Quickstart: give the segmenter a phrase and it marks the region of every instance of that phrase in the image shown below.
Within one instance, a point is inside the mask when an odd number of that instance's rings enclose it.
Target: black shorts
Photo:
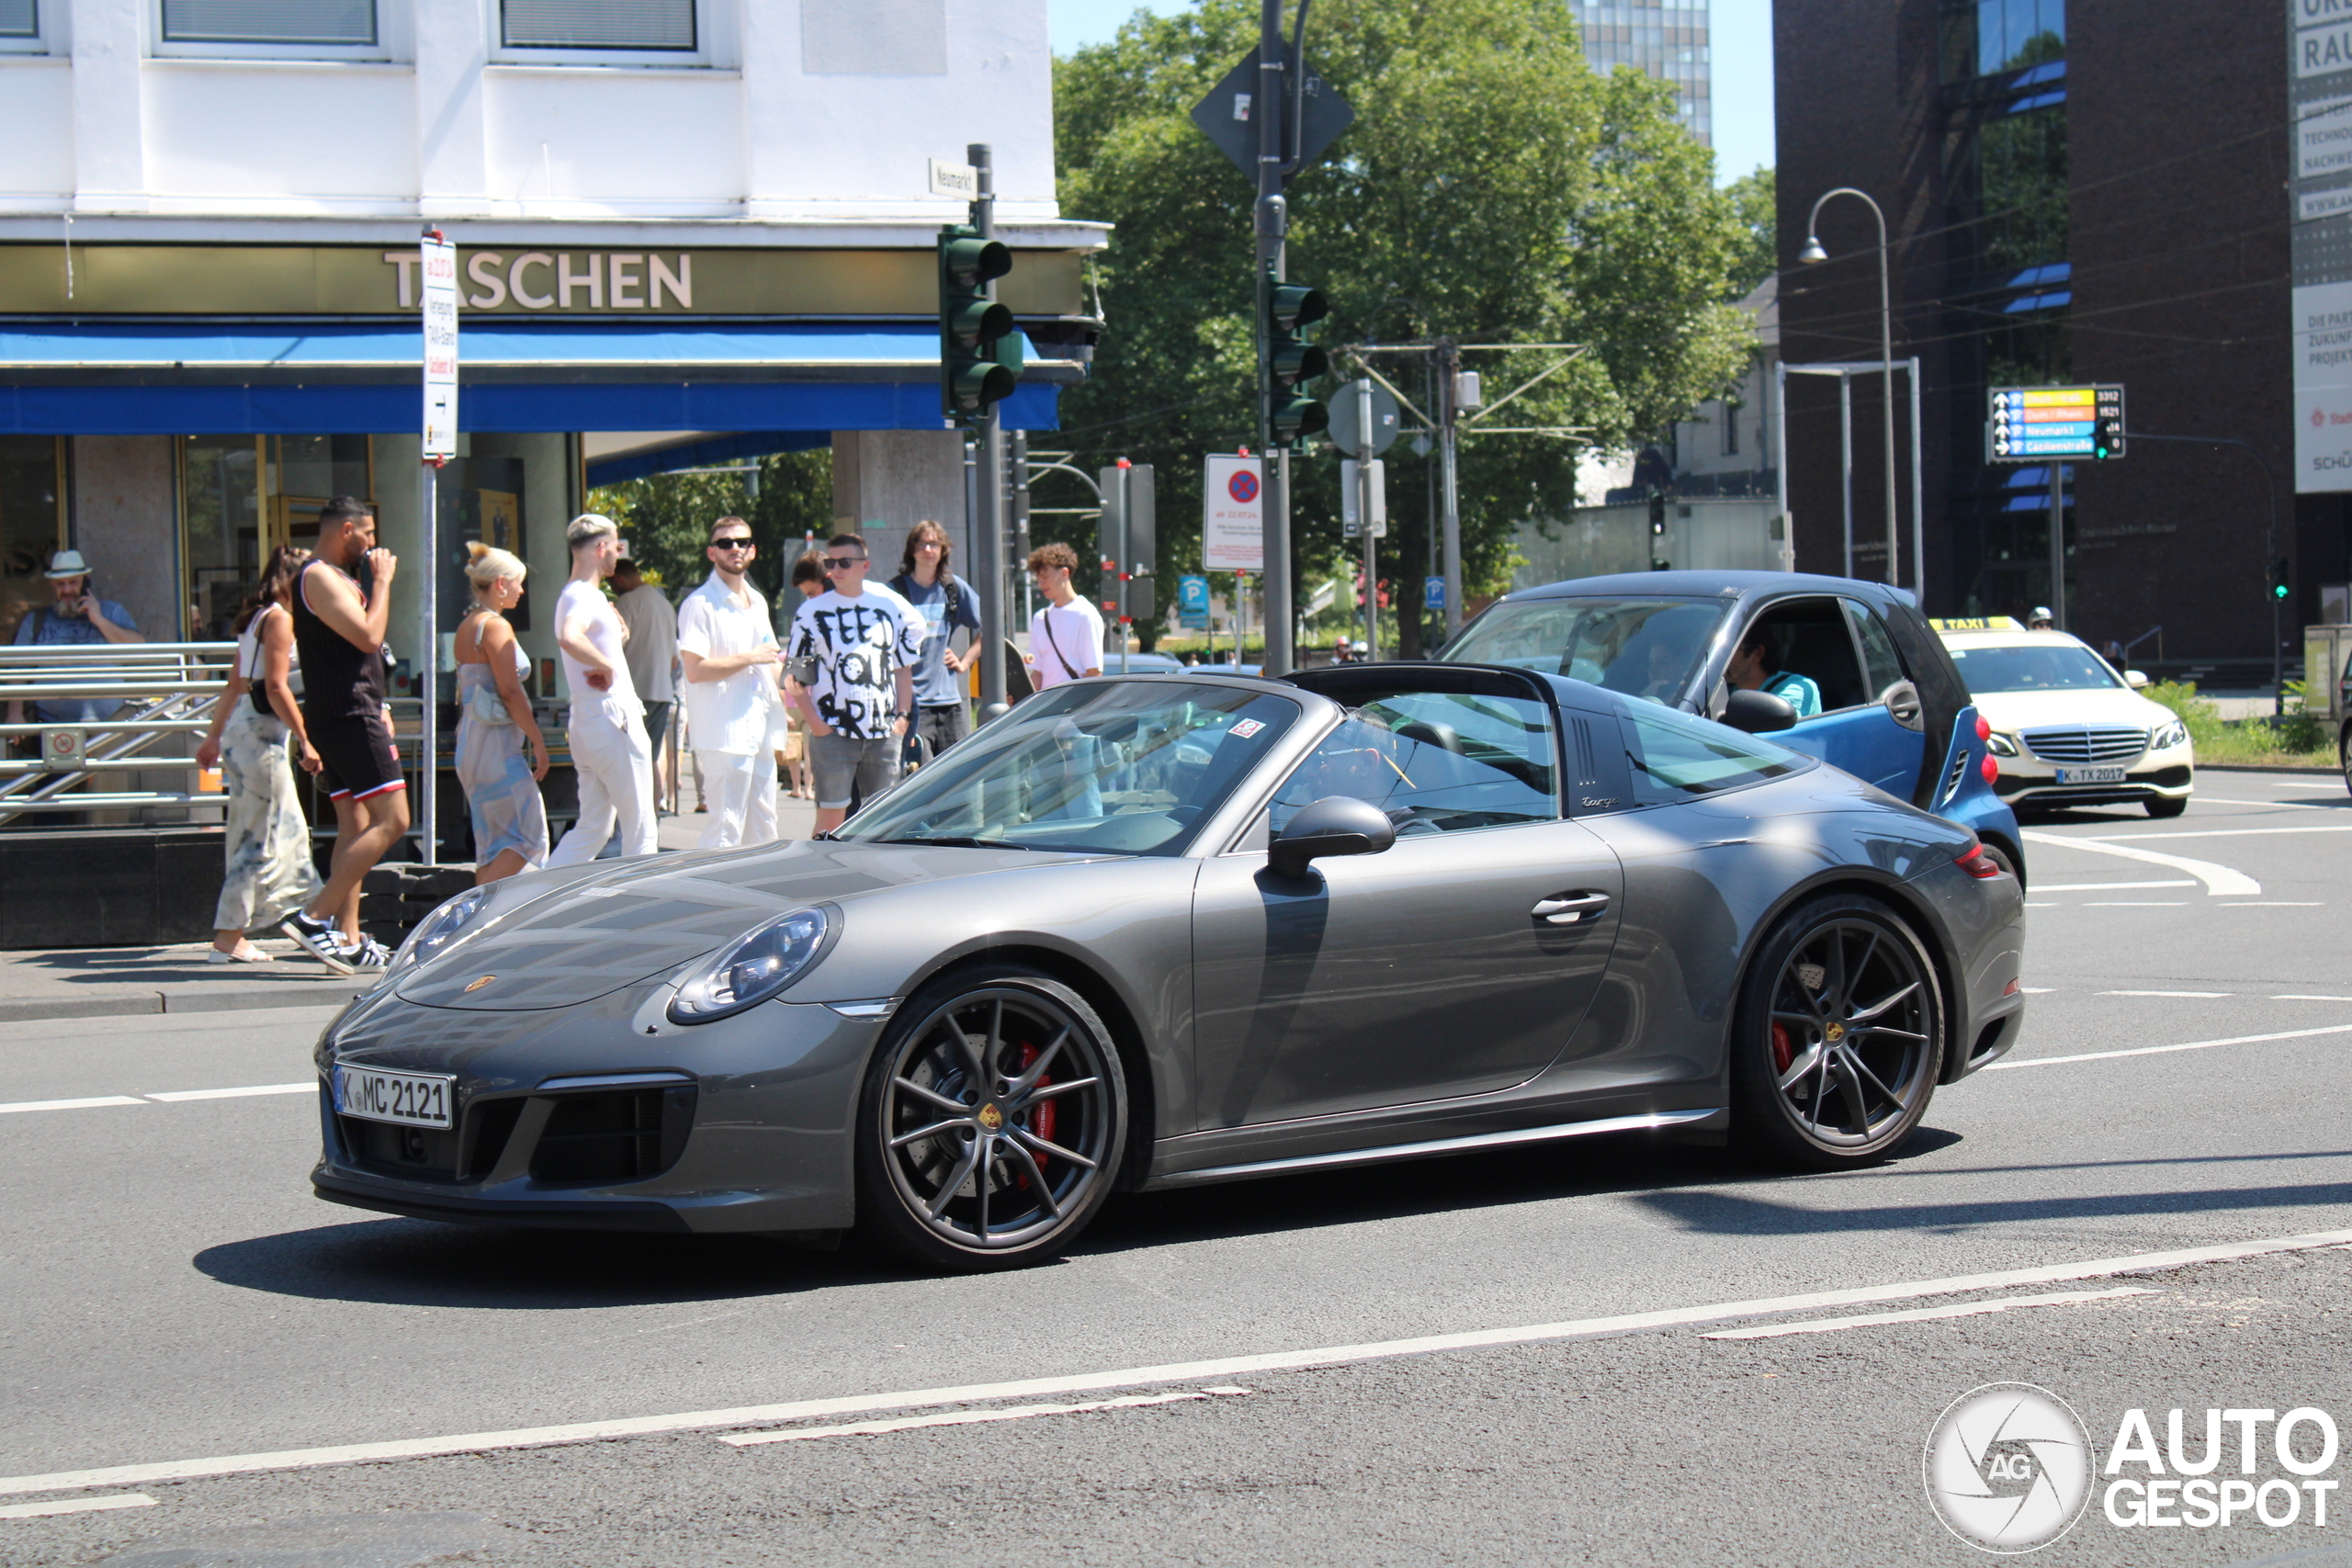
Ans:
[[[308,720],[306,726],[310,739],[322,762],[320,779],[332,799],[360,799],[405,787],[392,738],[380,712],[324,721]]]

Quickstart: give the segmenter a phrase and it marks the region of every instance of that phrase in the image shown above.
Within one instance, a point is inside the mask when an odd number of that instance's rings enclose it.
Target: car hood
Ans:
[[[2174,718],[2172,711],[2132,690],[2112,688],[1975,694],[1972,699],[1995,729],[2006,732],[2059,725],[2124,725],[2151,729]]]
[[[518,878],[498,897],[490,922],[447,953],[394,982],[397,997],[422,1005],[486,1010],[523,1010],[576,1005],[675,968],[724,944],[776,914],[816,904],[852,905],[862,897],[912,883],[960,880],[1090,857],[1035,852],[799,840],[751,851],[729,851],[618,863],[610,870],[535,889],[536,875]]]

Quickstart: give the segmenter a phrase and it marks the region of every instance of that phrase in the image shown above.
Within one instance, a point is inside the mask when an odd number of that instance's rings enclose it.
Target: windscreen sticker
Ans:
[[[1231,727],[1229,733],[1237,738],[1247,739],[1253,737],[1265,728],[1264,722],[1253,719],[1244,719],[1238,722]]]

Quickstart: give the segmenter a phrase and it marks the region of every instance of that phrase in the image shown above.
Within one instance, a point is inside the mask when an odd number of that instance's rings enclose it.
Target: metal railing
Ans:
[[[217,791],[107,788],[122,775],[150,773],[197,773],[192,745],[175,739],[209,730],[213,705],[226,687],[236,654],[235,643],[206,642],[0,647],[0,721],[7,718],[7,705],[24,704],[21,722],[0,722],[0,735],[9,738],[8,756],[0,761],[0,829],[17,824],[22,816],[60,812],[130,811],[145,818],[145,808],[220,807],[227,797]],[[100,704],[108,715],[84,722],[41,720],[33,704],[69,701]],[[19,758],[16,739],[36,737],[38,754]]]

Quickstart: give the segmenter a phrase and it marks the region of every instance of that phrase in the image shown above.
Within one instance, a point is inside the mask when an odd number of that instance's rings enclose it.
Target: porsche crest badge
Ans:
[[[470,994],[492,983],[498,977],[494,975],[485,975],[469,983],[464,989],[465,994]]]

